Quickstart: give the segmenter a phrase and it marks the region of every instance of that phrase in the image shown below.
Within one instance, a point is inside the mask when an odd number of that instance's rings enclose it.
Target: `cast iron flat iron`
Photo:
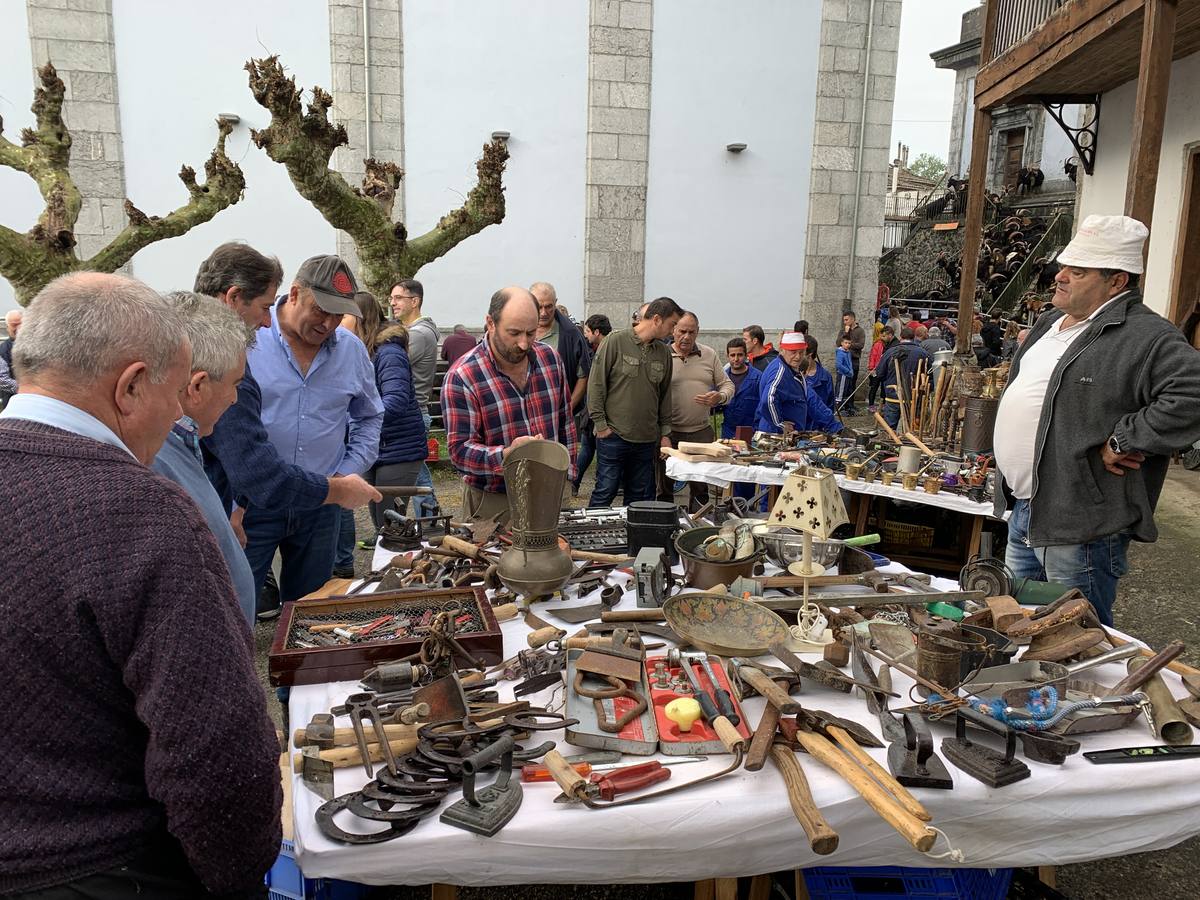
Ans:
[[[1004,723],[964,706],[956,710],[955,737],[943,739],[941,747],[944,756],[957,767],[972,777],[993,788],[1005,786],[1030,777],[1031,771],[1026,764],[1015,758],[1016,733]],[[967,723],[1005,737],[1005,751],[1001,753],[985,745],[971,742],[967,736]]]
[[[890,744],[888,750],[888,762],[891,773],[902,786],[913,787],[953,789],[953,780],[941,759],[935,754],[932,736],[927,723],[914,713],[905,713],[902,718],[904,734],[903,742],[898,741]]]
[[[511,734],[505,734],[486,748],[461,760],[463,799],[451,805],[440,816],[441,822],[484,836],[493,836],[511,820],[521,806],[523,794],[520,782],[512,779],[514,740]],[[500,774],[493,783],[477,792],[475,782],[477,772],[500,758]]]

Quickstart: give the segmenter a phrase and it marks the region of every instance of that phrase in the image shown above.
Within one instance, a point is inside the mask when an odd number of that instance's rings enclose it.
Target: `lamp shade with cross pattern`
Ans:
[[[831,472],[802,467],[789,475],[769,516],[770,525],[795,528],[804,534],[804,552],[799,574],[810,576],[821,574],[824,568],[812,562],[812,538],[828,539],[837,527],[849,521],[836,479]]]

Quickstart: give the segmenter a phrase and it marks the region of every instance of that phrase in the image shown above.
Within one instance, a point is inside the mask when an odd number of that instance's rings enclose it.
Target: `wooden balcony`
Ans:
[[[976,78],[976,109],[991,109],[1008,104],[1028,102],[1091,102],[1097,95],[1139,77],[1146,11],[1151,0],[989,0],[983,43],[983,63]],[[1179,0],[1170,4],[1175,8],[1172,60],[1200,51],[1200,0]]]

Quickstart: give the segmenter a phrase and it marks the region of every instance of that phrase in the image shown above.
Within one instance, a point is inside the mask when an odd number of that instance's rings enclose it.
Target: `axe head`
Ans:
[[[320,758],[318,746],[309,745],[301,749],[303,759],[302,777],[304,785],[311,790],[324,801],[332,800],[334,795],[333,776],[333,763]]]
[[[829,738],[828,728],[832,726],[840,728],[846,732],[861,746],[880,748],[885,747],[884,743],[877,738],[864,726],[856,722],[837,717],[822,711],[805,708],[801,713],[797,714],[796,719],[798,726],[802,729],[821,734]]]
[[[328,749],[334,747],[335,725],[334,716],[329,713],[319,713],[314,715],[304,730],[303,746],[311,746],[321,749]]]

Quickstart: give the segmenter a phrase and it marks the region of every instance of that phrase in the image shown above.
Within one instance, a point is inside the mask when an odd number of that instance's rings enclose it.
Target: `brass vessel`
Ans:
[[[527,598],[547,596],[563,588],[573,569],[569,554],[558,544],[558,524],[563,492],[570,465],[569,453],[561,443],[545,440],[529,441],[512,450],[504,464],[506,491],[509,499],[512,545],[499,558],[497,574],[503,584],[516,593]]]

